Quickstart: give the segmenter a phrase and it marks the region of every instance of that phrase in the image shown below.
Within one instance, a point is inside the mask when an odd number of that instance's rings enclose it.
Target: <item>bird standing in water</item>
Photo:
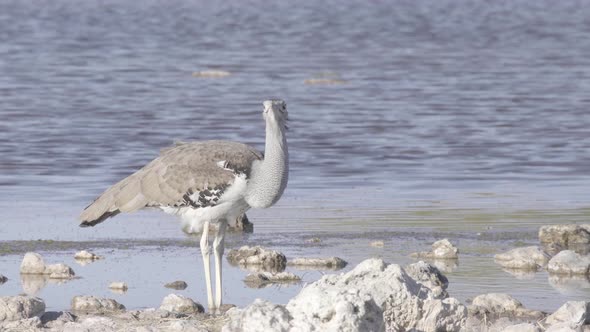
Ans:
[[[209,310],[218,309],[222,303],[222,258],[224,251],[224,237],[228,222],[234,220],[251,208],[267,208],[273,205],[279,200],[288,183],[289,159],[286,136],[286,124],[288,116],[285,102],[281,100],[268,100],[263,102],[263,116],[266,122],[266,137],[264,154],[245,144],[228,141],[206,141],[185,143],[163,150],[159,156],[138,171],[109,188],[80,214],[81,227],[93,226],[122,212],[130,212],[149,207],[159,208],[165,212],[179,216],[182,221],[182,228],[189,232],[202,232],[200,244],[204,265]],[[214,298],[211,284],[209,230],[213,226],[217,226],[213,246],[215,262],[215,283],[216,293]]]

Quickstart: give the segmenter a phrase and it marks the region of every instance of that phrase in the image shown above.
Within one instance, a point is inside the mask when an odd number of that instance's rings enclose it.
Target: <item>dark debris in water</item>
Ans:
[[[328,247],[340,242],[365,239],[369,241],[411,240],[423,242],[432,242],[444,238],[460,240],[510,243],[519,246],[536,241],[537,236],[536,232],[526,231],[507,231],[492,229],[480,232],[475,231],[453,232],[444,231],[403,229],[399,230],[360,233],[340,232],[324,232],[316,233],[308,232],[296,234],[290,233],[279,234],[275,233],[249,234],[228,234],[226,241],[226,248],[235,248],[244,245],[257,245],[270,248],[285,247],[307,248],[312,247],[317,248]],[[131,250],[139,248],[154,248],[160,250],[166,250],[166,248],[198,248],[200,236],[188,236],[184,238],[138,239],[111,239],[91,241],[61,241],[48,239],[30,240],[13,240],[0,242],[0,256],[23,254],[30,251],[39,252],[65,252],[83,250],[112,249],[121,250]]]
[[[117,239],[94,241],[67,241],[45,240],[40,239],[38,240],[20,240],[4,241],[0,242],[0,256],[13,255],[19,255],[28,252],[60,252],[96,249],[110,249],[129,250],[144,247],[156,247],[163,248],[185,247],[196,248],[199,244],[193,239]]]

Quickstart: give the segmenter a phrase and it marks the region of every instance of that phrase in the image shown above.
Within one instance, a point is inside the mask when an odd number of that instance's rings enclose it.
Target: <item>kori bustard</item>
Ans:
[[[266,137],[264,154],[245,144],[227,141],[204,141],[189,143],[182,143],[162,151],[158,157],[133,174],[110,187],[82,212],[80,216],[81,226],[93,226],[122,212],[130,212],[149,207],[155,207],[181,218],[183,228],[189,232],[202,232],[200,246],[203,259],[207,291],[208,305],[211,310],[219,308],[222,302],[222,258],[224,251],[224,238],[227,224],[251,208],[267,208],[275,204],[284,192],[288,182],[289,160],[286,136],[286,124],[288,116],[285,102],[281,100],[268,100],[263,102],[263,114],[266,124]],[[215,261],[215,299],[211,284],[209,230],[213,225],[217,227],[212,247]]]

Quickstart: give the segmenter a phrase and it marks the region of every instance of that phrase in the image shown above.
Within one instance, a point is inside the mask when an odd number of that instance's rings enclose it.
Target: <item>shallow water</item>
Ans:
[[[464,299],[486,291],[506,291],[534,309],[552,310],[568,299],[589,299],[590,287],[587,280],[573,280],[575,291],[539,272],[529,280],[517,279],[493,264],[493,254],[519,245],[535,245],[539,225],[589,221],[588,188],[590,184],[590,96],[590,6],[584,1],[522,1],[510,2],[458,1],[371,3],[356,1],[300,2],[296,7],[286,1],[211,2],[201,1],[55,1],[49,2],[0,0],[0,211],[0,272],[11,279],[0,287],[1,296],[22,292],[17,266],[27,250],[40,251],[49,262],[67,262],[82,278],[59,285],[49,284],[40,291],[49,308],[64,309],[75,294],[111,295],[106,285],[115,279],[129,282],[129,293],[114,296],[129,308],[156,306],[167,292],[163,283],[183,278],[191,286],[183,293],[204,302],[200,255],[195,240],[182,234],[173,217],[151,212],[123,215],[92,229],[77,228],[76,216],[99,192],[156,156],[158,150],[176,140],[233,139],[263,147],[263,129],[260,113],[262,99],[279,96],[287,101],[291,120],[289,138],[292,165],[288,190],[276,208],[248,212],[255,225],[255,234],[231,237],[227,247],[260,243],[293,256],[339,255],[353,265],[373,255],[397,263],[409,263],[408,253],[427,249],[434,240],[448,236],[462,251],[458,267],[448,272],[451,295]],[[226,265],[226,302],[244,305],[259,297],[284,304],[302,285],[249,290],[240,282],[246,272]],[[94,249],[108,258],[81,268],[72,259],[77,249]],[[231,75],[218,79],[193,77],[192,72],[213,69],[228,71]],[[334,78],[339,84],[309,85],[305,79]],[[385,249],[372,248],[367,244],[374,239],[385,240]],[[320,272],[302,272],[306,283],[320,277]],[[312,236],[323,239],[318,245],[304,244]]]

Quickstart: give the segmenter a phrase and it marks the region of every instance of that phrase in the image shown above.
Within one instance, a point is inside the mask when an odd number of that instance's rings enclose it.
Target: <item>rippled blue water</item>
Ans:
[[[471,223],[469,213],[432,218],[411,214],[416,210],[472,209],[498,212],[487,223],[535,234],[539,223],[584,221],[577,209],[587,207],[590,182],[590,7],[589,1],[357,1],[197,1],[72,1],[0,0],[0,179],[0,240],[181,237],[178,227],[163,216],[145,215],[150,222],[141,225],[137,217],[120,216],[99,229],[78,230],[75,215],[106,187],[142,166],[175,140],[232,139],[263,147],[262,101],[272,96],[287,100],[291,120],[289,138],[292,164],[288,191],[276,209],[254,213],[258,233],[302,232],[376,232],[417,227],[478,232],[487,222]],[[548,211],[549,218],[538,216],[524,220],[501,213],[526,209]],[[231,74],[222,78],[193,77],[193,71],[222,70]],[[306,84],[306,79],[331,78],[338,84]]]

